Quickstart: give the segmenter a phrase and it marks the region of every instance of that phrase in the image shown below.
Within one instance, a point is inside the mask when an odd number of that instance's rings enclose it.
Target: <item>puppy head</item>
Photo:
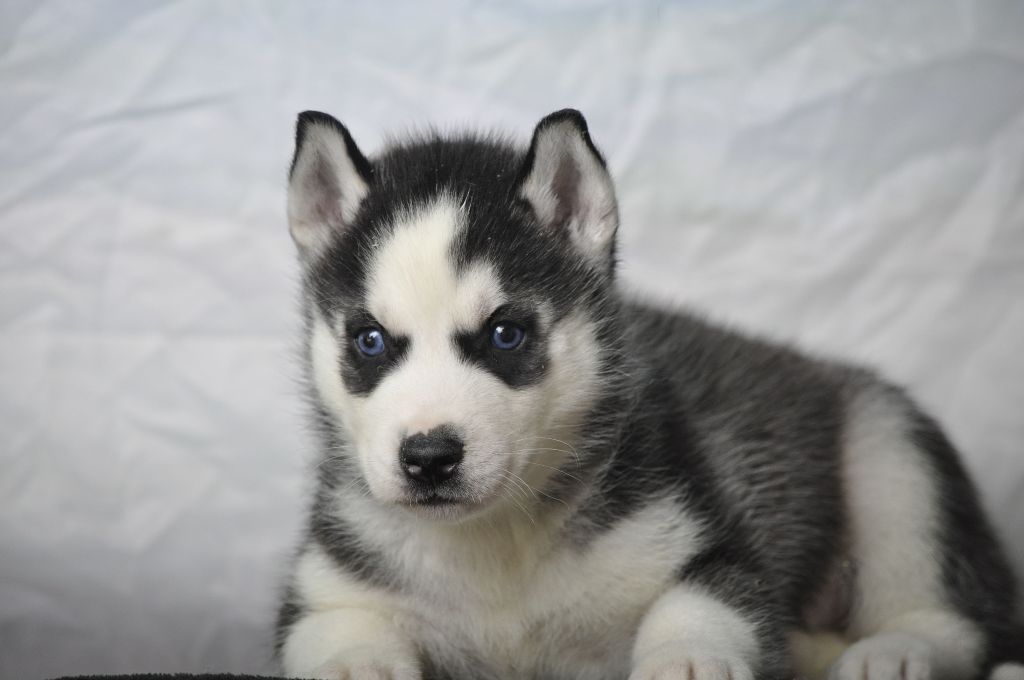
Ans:
[[[601,342],[610,303],[617,211],[610,177],[578,111],[561,111],[540,121],[525,154],[499,140],[474,137],[429,137],[395,145],[371,160],[362,155],[345,126],[327,114],[306,112],[298,118],[296,151],[289,178],[288,207],[290,230],[303,262],[307,300],[311,378],[321,407],[345,444],[341,453],[379,501],[408,507],[424,516],[458,519],[517,497],[541,498],[547,482],[565,471],[580,427],[599,396],[607,358]]]

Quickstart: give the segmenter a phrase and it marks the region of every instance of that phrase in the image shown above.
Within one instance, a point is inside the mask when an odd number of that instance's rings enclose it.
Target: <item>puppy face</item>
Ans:
[[[501,503],[541,498],[547,480],[569,460],[577,430],[600,389],[602,357],[598,340],[600,308],[610,282],[610,252],[584,250],[577,241],[592,236],[579,224],[581,205],[561,205],[551,186],[561,182],[579,203],[579,178],[600,159],[582,144],[589,166],[567,170],[551,160],[545,169],[552,177],[539,179],[530,170],[537,162],[491,142],[433,140],[391,150],[372,164],[361,157],[339,123],[303,130],[289,188],[292,230],[305,262],[310,324],[309,353],[312,380],[321,405],[341,431],[346,455],[374,497],[429,517],[460,519]],[[579,128],[570,124],[560,131],[574,144],[580,138]],[[329,140],[304,151],[302,142],[314,134]],[[556,230],[544,219],[544,211],[562,221]],[[541,188],[533,195],[527,188],[531,178]],[[570,149],[566,162],[580,165]]]

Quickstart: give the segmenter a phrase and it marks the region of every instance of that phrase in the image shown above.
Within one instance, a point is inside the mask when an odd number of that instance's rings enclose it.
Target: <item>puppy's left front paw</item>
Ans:
[[[668,650],[641,661],[636,665],[628,680],[753,680],[753,671],[743,660],[726,656],[689,653],[683,650]]]
[[[849,647],[834,664],[829,675],[829,680],[930,680],[932,676],[930,647],[922,641],[910,635],[896,632],[878,634],[861,640]]]

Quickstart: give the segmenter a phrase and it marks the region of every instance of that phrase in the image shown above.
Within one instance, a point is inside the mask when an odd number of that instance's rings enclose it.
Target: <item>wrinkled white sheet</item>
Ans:
[[[0,5],[0,677],[29,678],[65,673],[146,671],[266,671],[276,583],[302,518],[306,442],[294,360],[296,266],[285,225],[283,184],[296,112],[315,107],[342,117],[367,152],[378,147],[384,134],[428,123],[494,125],[526,137],[541,115],[568,105],[583,109],[620,185],[625,280],[645,293],[694,305],[722,319],[871,363],[905,384],[943,420],[964,452],[1019,568],[1024,562],[1024,42],[1024,6],[1015,0],[976,2],[658,2],[401,3],[384,12],[376,3],[184,3],[3,1]]]

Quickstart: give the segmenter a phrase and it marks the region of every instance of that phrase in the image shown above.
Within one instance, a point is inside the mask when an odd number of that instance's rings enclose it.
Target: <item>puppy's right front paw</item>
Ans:
[[[378,649],[363,649],[358,648],[348,650],[313,670],[309,677],[319,680],[422,680],[419,665],[415,660],[405,659],[398,655],[388,656]]]

